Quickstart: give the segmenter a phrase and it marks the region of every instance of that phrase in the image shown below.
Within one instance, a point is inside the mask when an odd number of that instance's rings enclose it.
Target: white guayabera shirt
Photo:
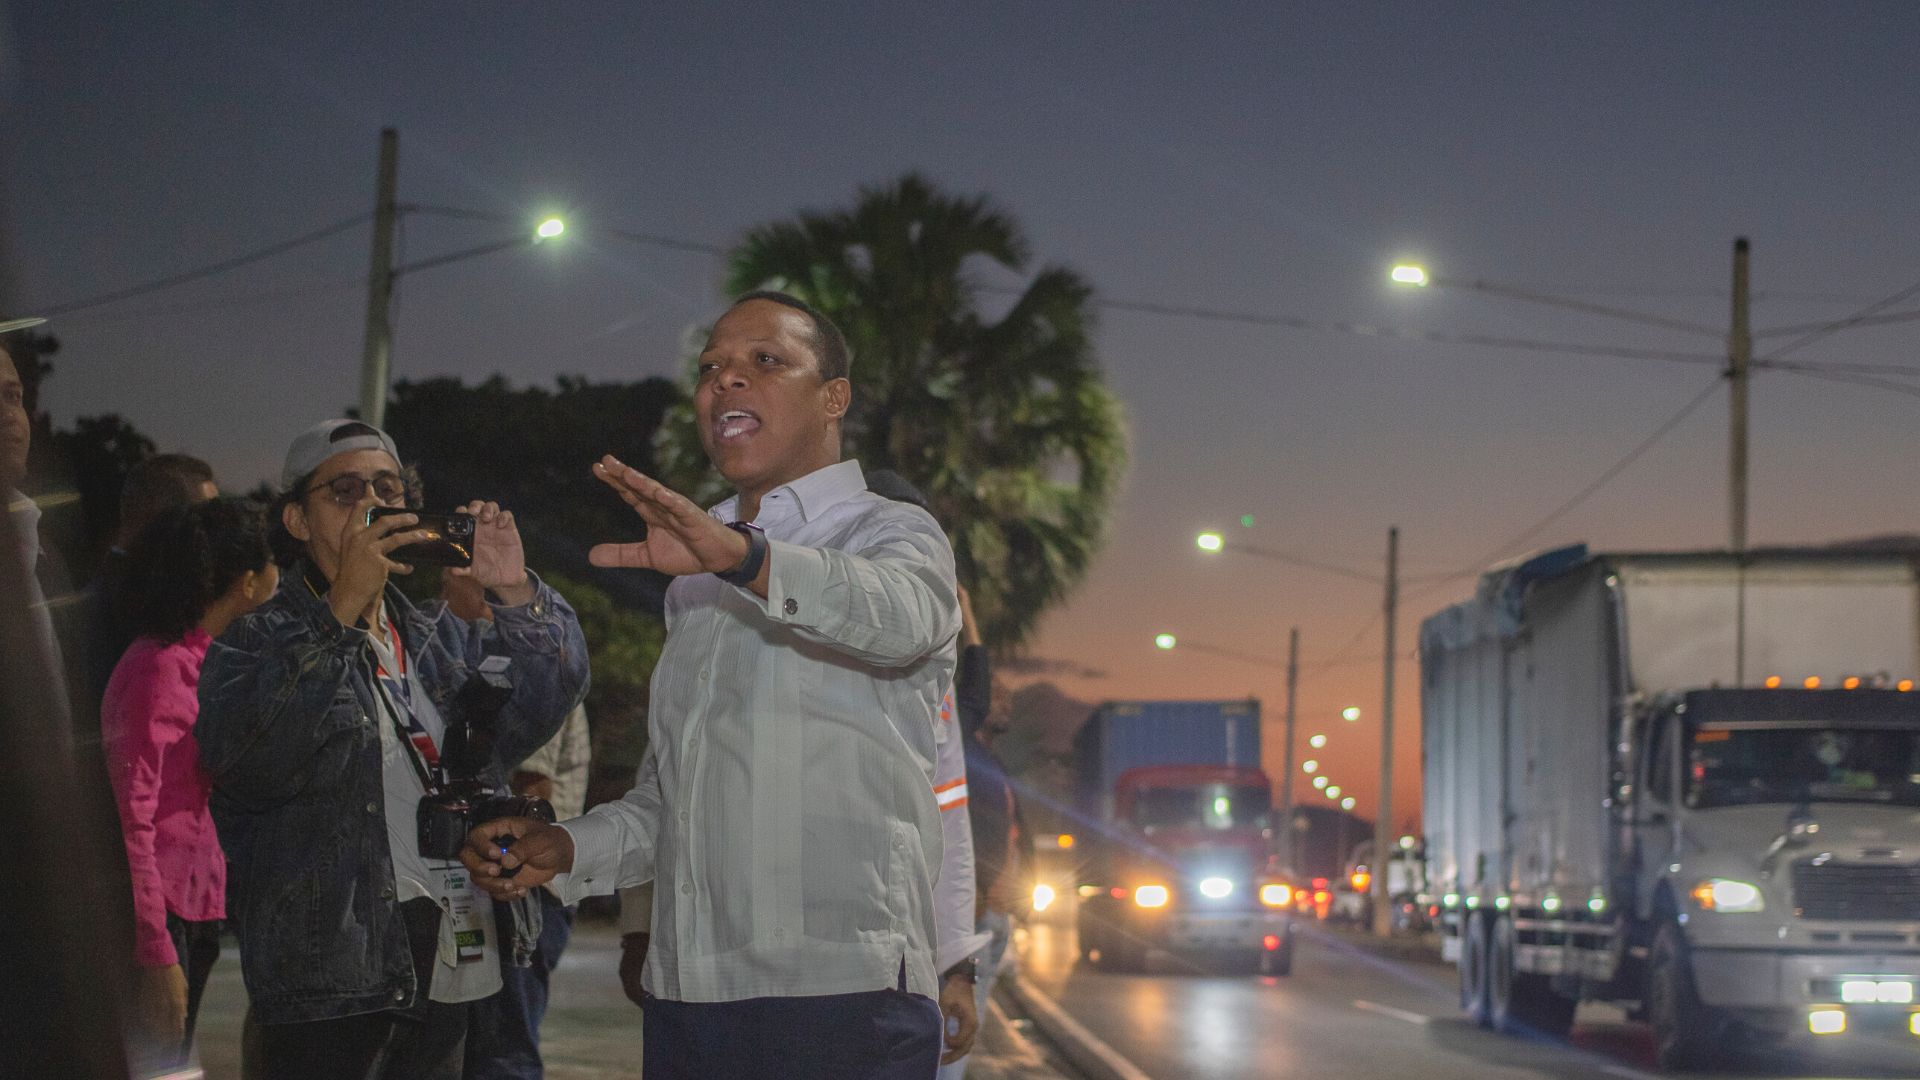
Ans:
[[[574,869],[551,884],[563,901],[655,879],[653,933],[643,981],[649,992],[664,999],[703,1002],[848,993],[898,987],[936,998],[934,883],[943,848],[932,777],[940,703],[953,678],[959,622],[952,551],[941,529],[925,511],[869,493],[857,462],[847,461],[814,472],[763,497],[757,522],[770,539],[768,599],[702,574],[676,579],[667,592],[667,642],[652,682],[648,752],[637,785],[623,798],[565,823],[575,842]],[[736,499],[710,511],[719,520],[733,521]]]

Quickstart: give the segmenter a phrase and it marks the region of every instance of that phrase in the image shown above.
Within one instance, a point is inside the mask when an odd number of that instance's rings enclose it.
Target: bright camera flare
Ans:
[[[1053,903],[1056,898],[1055,891],[1051,885],[1044,883],[1035,884],[1032,896],[1032,910],[1037,913],[1046,911]]]
[[[1176,646],[1177,642],[1175,635],[1168,633],[1157,634],[1154,640],[1156,647],[1162,650],[1171,650]]]
[[[1317,772],[1319,768],[1319,762],[1315,759],[1308,759],[1302,763],[1301,767],[1303,772],[1309,774],[1313,774]]]
[[[1339,798],[1341,791],[1340,785],[1329,785],[1325,792],[1329,798]]]
[[[1361,717],[1361,710],[1357,707],[1346,707],[1342,712],[1342,719],[1348,722],[1357,722]]]
[[[1201,550],[1209,552],[1218,552],[1223,549],[1224,541],[1220,534],[1212,532],[1207,532],[1197,535],[1196,544]]]
[[[550,239],[555,238],[563,234],[565,230],[565,223],[560,217],[550,217],[541,221],[536,228],[536,236],[541,239]]]
[[[1063,833],[1058,835],[1057,840],[1058,847],[1063,850],[1068,850],[1072,849],[1076,841],[1075,835],[1068,833]]]
[[[1200,892],[1205,896],[1211,899],[1223,899],[1233,892],[1233,882],[1227,878],[1217,877],[1210,877],[1202,880],[1198,886]]]
[[[1170,897],[1170,893],[1166,886],[1157,884],[1150,884],[1141,886],[1134,890],[1133,899],[1137,906],[1144,908],[1160,908],[1166,905]]]
[[[1422,267],[1412,264],[1400,264],[1393,267],[1390,272],[1391,280],[1395,283],[1420,287],[1427,286],[1430,282],[1429,274]]]
[[[1342,809],[1350,811],[1354,809],[1356,805],[1355,797],[1350,796],[1342,798],[1340,805]]]
[[[1327,742],[1327,737],[1323,734],[1316,734],[1309,739],[1309,746],[1314,749],[1319,749],[1324,747]]]
[[[1324,789],[1330,781],[1328,777],[1323,775],[1314,777],[1313,786],[1317,789]]]

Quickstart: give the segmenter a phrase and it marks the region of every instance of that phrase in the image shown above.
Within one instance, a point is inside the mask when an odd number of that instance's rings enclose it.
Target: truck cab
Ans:
[[[1271,787],[1260,769],[1217,765],[1162,765],[1132,768],[1120,774],[1113,788],[1112,816],[1083,868],[1077,926],[1082,955],[1111,970],[1139,971],[1151,948],[1163,949],[1199,962],[1283,975],[1291,971],[1293,886],[1283,876],[1273,851]]]
[[[1855,677],[1836,679],[1834,689],[1711,689],[1664,696],[1642,709],[1634,742],[1641,748],[1624,814],[1620,874],[1635,898],[1649,1007],[1656,1026],[1684,1040],[1687,1032],[1701,1032],[1699,1051],[1734,1028],[1777,1033],[1839,1034],[1852,1027],[1920,1031],[1920,788],[1920,696]]]

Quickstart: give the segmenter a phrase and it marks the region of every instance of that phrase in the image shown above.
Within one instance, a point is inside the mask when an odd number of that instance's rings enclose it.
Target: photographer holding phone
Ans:
[[[468,565],[447,569],[485,588],[494,618],[468,622],[436,604],[416,609],[390,580],[411,570],[404,548],[438,559],[449,554],[413,512],[375,517],[375,508],[403,508],[408,494],[397,450],[387,434],[358,421],[334,420],[303,432],[288,449],[278,509],[286,573],[279,594],[211,644],[202,674],[196,739],[213,785],[211,810],[231,867],[228,913],[240,933],[242,971],[260,1030],[261,1074],[267,1080],[301,1077],[458,1078],[469,1002],[498,991],[501,955],[523,962],[539,926],[523,922],[511,943],[498,941],[491,901],[474,889],[460,863],[424,854],[418,824],[424,800],[447,801],[443,738],[471,680],[509,666],[512,691],[498,708],[486,778],[503,792],[505,771],[550,738],[586,690],[588,657],[578,620],[563,599],[527,571],[514,516],[491,503],[469,503],[473,532]]]

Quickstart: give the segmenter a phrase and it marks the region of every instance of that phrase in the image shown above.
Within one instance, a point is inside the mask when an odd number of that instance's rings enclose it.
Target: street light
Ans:
[[[1361,710],[1357,707],[1351,706],[1343,709],[1341,715],[1343,720],[1350,722],[1357,722],[1361,717]]]
[[[1326,795],[1331,799],[1337,799],[1340,795],[1341,789],[1339,785],[1329,785],[1325,790]]]
[[[1156,647],[1162,650],[1171,650],[1176,646],[1177,642],[1175,635],[1168,633],[1161,633],[1156,636],[1154,640]]]
[[[1314,776],[1313,785],[1316,789],[1325,789],[1330,782],[1328,777],[1324,775]]]
[[[1316,734],[1308,740],[1309,746],[1314,749],[1319,749],[1324,747],[1327,742],[1327,736],[1323,734]]]
[[[1224,546],[1223,538],[1220,534],[1212,532],[1203,532],[1196,537],[1196,544],[1201,550],[1212,553],[1220,552]]]
[[[1302,771],[1308,774],[1313,774],[1319,771],[1319,762],[1314,759],[1308,759],[1302,763]]]
[[[556,238],[565,232],[565,222],[560,218],[556,216],[546,218],[539,223],[535,231],[537,238],[541,240]]]
[[[1390,273],[1391,280],[1396,283],[1420,287],[1426,287],[1430,282],[1430,278],[1424,268],[1414,264],[1398,264],[1393,267]]]

